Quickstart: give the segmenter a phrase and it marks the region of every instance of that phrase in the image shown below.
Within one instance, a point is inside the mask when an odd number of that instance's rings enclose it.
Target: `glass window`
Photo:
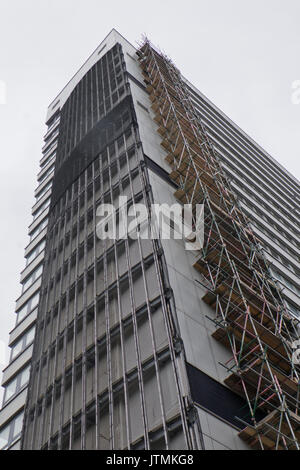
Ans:
[[[23,413],[19,415],[14,419],[14,427],[12,435],[12,441],[16,439],[16,438],[20,436],[22,430],[23,418],[24,417]]]
[[[24,386],[28,384],[29,380],[30,372],[30,366],[28,366],[22,370],[18,375],[5,386],[4,398],[3,403],[4,404],[21,390]]]
[[[42,169],[49,164],[51,160],[54,160],[56,156],[56,152],[55,152],[50,155],[49,156],[41,165],[41,169]]]
[[[47,218],[43,220],[30,235],[30,242],[46,227],[48,223],[48,219]]]
[[[10,421],[8,425],[0,431],[0,449],[3,450],[7,448],[20,436],[22,428],[24,414],[22,411],[22,413],[18,415]]]
[[[16,394],[18,377],[17,379],[17,377],[11,381],[5,388],[5,391],[3,403],[6,403],[10,398]]]
[[[53,140],[55,141],[49,140],[49,141],[45,143],[44,147],[42,149],[43,154],[45,155],[49,152],[50,152],[53,147],[57,144],[57,139]]]
[[[38,182],[40,183],[44,181],[54,170],[55,166],[54,162],[45,173],[44,172],[40,178],[38,178]]]
[[[44,147],[53,139],[58,135],[59,131],[60,130],[56,129],[54,131],[49,133],[45,139],[45,143]],[[51,129],[48,129],[48,133],[49,131]]]
[[[33,327],[33,328],[29,330],[26,334],[26,343],[25,347],[26,347],[34,340],[35,332],[35,327]]]
[[[22,308],[22,309],[17,312],[17,324],[21,322],[38,304],[39,300],[39,292],[30,298]]]
[[[24,386],[28,384],[30,376],[30,367],[29,365],[26,369],[25,368],[21,374],[19,383],[20,389],[24,387]]]
[[[9,442],[10,430],[10,426],[12,425],[8,425],[1,431],[0,432],[0,449],[2,449],[6,448]]]
[[[33,341],[35,332],[35,327],[34,327],[29,330],[12,346],[11,353],[11,360],[12,360],[16,357]]]
[[[53,116],[48,124],[48,131],[55,125],[60,118],[60,114],[59,113]]]
[[[26,266],[27,266],[42,252],[45,247],[46,241],[44,240],[38,244],[30,253],[26,258]]]
[[[51,181],[37,194],[36,199],[38,201],[42,198],[51,187],[52,185],[52,181]]]
[[[294,305],[287,301],[286,300],[286,304],[289,311],[295,316],[299,318],[300,316],[300,310],[294,306]]]
[[[43,271],[43,266],[41,263],[30,275],[30,276],[26,278],[25,282],[23,283],[22,292],[22,293],[26,291],[41,275]]]
[[[36,212],[34,212],[33,216],[33,220],[36,220],[39,216],[50,204],[50,196],[49,199],[46,200],[39,208]]]
[[[300,290],[292,283],[286,278],[279,273],[278,271],[272,270],[272,272],[275,278],[280,281],[283,285],[294,292],[298,295],[300,294]]]
[[[23,349],[22,346],[22,340],[21,340],[17,342],[13,347],[11,351],[11,360],[15,358],[22,350]]]

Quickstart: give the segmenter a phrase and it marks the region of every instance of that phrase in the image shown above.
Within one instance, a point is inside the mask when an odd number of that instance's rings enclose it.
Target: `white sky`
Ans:
[[[30,214],[41,152],[46,108],[76,71],[113,27],[134,44],[141,39],[141,34],[146,33],[152,41],[168,54],[186,77],[246,132],[292,173],[299,178],[300,168],[299,157],[300,105],[291,104],[292,83],[300,78],[300,0],[127,0],[104,1],[98,0],[0,0],[0,98],[6,84],[6,104],[0,104],[0,135],[1,175],[0,198],[2,219],[0,237],[1,256],[0,273],[2,293],[0,301],[0,363],[3,362],[3,341],[7,343],[9,330],[13,329],[15,300],[20,294],[19,273],[24,267],[24,247],[28,244],[27,228],[31,220]]]

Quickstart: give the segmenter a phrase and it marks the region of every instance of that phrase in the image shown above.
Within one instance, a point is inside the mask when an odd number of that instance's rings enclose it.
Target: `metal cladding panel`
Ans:
[[[109,145],[117,139],[128,129],[135,123],[131,96],[126,96],[122,101],[92,128],[72,150],[67,158],[59,163],[55,173],[53,184],[51,204],[52,208],[57,203],[59,199],[70,186],[91,163],[95,158],[99,154]]]
[[[141,239],[99,240],[96,233],[96,212],[99,204],[117,201],[118,197],[126,195],[130,204],[142,202],[149,210],[152,198],[150,185],[125,68],[121,47],[117,43],[86,75],[77,86],[62,109],[58,150],[49,217],[45,260],[28,398],[26,406],[22,445],[23,449],[130,449],[171,448],[180,443],[180,448],[191,448],[196,445],[194,423],[189,425],[180,372],[185,368],[183,357],[176,355],[174,345],[178,340],[178,333],[162,249],[158,240]],[[114,85],[121,75],[117,96]]]
[[[54,179],[53,184],[51,206],[53,207],[60,197],[72,183],[103,149],[121,135],[124,131],[134,120],[134,113],[131,96],[127,92],[125,73],[125,64],[123,60],[121,44],[117,44],[90,69],[75,88],[61,110],[58,144]]]

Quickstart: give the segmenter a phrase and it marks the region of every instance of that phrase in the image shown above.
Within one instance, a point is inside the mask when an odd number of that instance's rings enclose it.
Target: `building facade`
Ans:
[[[47,126],[32,222],[29,228],[30,242],[25,251],[26,266],[21,275],[22,293],[16,304],[17,323],[10,335],[11,359],[3,374],[4,398],[0,418],[0,445],[2,449],[213,449],[300,449],[298,412],[299,372],[294,352],[299,333],[299,182],[273,159],[184,78],[173,64],[147,41],[137,50],[114,29],[49,106],[46,121]],[[127,197],[127,210],[143,203],[151,220],[151,204],[189,204],[194,217],[197,204],[204,204],[204,247],[200,250],[186,250],[186,240],[136,237],[100,240],[97,235],[98,207],[103,204],[116,204],[120,196]]]

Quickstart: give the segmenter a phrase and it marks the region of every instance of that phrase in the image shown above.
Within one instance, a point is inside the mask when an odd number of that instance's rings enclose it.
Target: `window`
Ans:
[[[60,120],[59,119],[59,115],[57,115],[55,120],[48,126],[47,131],[44,138],[45,138],[45,142],[53,132],[53,128],[54,130],[58,125]]]
[[[55,152],[50,155],[49,156],[45,161],[42,161],[44,162],[40,164],[41,168],[41,170],[50,163],[50,161],[55,159],[56,155],[56,152]]]
[[[272,255],[275,259],[280,260],[280,258],[278,254],[277,255],[277,251],[276,253],[273,249],[270,249],[270,251]]]
[[[56,112],[48,122],[47,124],[48,128],[48,132],[50,129],[50,128],[54,126],[56,122],[60,119],[60,113],[58,112]]]
[[[59,131],[60,130],[56,129],[55,130],[49,133],[49,135],[47,132],[47,135],[45,139],[44,138],[45,142],[45,147],[46,145],[46,144],[52,140],[52,139],[58,135]]]
[[[48,219],[47,218],[43,220],[33,232],[31,232],[30,237],[30,242],[46,227],[48,223]]]
[[[5,386],[4,398],[3,403],[4,404],[19,392],[24,386],[28,384],[30,375],[30,366],[27,366],[13,379]]]
[[[45,247],[46,241],[44,240],[38,244],[29,254],[26,258],[26,266],[27,266],[43,251]]]
[[[35,327],[34,327],[29,330],[15,343],[13,345],[11,349],[11,355],[10,359],[11,361],[15,359],[21,352],[25,350],[28,345],[31,344],[34,338],[35,331]]]
[[[52,181],[51,181],[43,188],[44,189],[40,191],[36,197],[36,200],[39,201],[46,193],[51,187],[52,185]]]
[[[43,173],[43,175],[39,178],[38,179],[39,184],[43,182],[50,174],[51,173],[54,171],[55,166],[54,162],[53,165],[51,165],[49,169]]]
[[[50,204],[50,199],[51,198],[47,199],[33,215],[33,220],[36,220],[42,213]]]
[[[22,428],[24,413],[22,412],[10,421],[8,425],[0,431],[0,449],[2,450],[7,449],[19,436],[20,438]]]
[[[297,308],[291,303],[286,300],[286,305],[288,309],[290,312],[291,313],[298,318],[300,317],[300,312],[298,308]]]
[[[278,271],[272,270],[272,272],[275,278],[279,281],[286,287],[292,291],[297,295],[299,296],[300,294],[300,289],[297,287],[286,278],[279,273]]]
[[[23,293],[40,277],[43,271],[43,267],[41,263],[30,275],[29,278],[28,276],[22,286],[22,293]]]
[[[30,298],[22,308],[22,309],[17,312],[17,324],[21,322],[34,308],[38,306],[39,298],[39,292]]]

